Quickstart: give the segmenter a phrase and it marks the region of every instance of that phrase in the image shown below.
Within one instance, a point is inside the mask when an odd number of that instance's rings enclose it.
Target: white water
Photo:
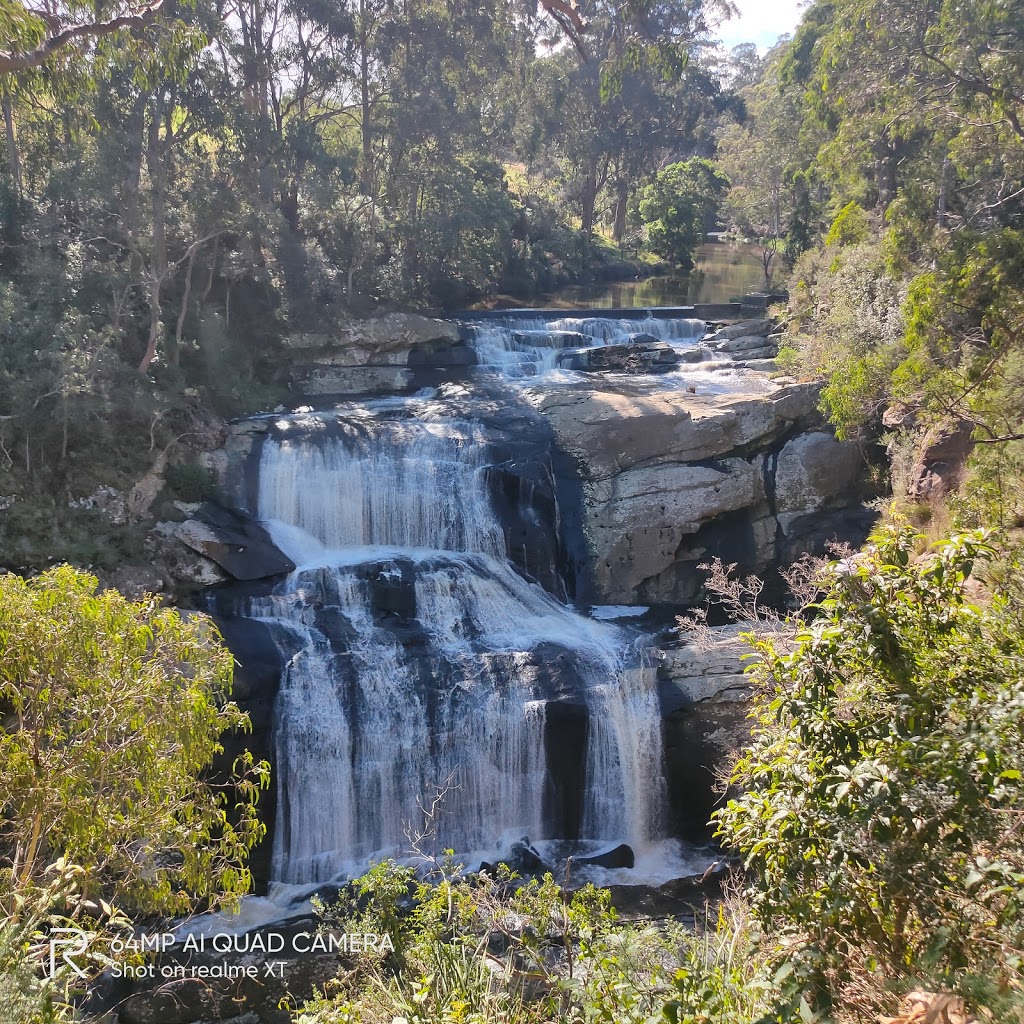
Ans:
[[[273,622],[283,651],[290,653],[276,708],[275,752],[278,802],[272,876],[282,883],[306,884],[360,871],[375,857],[409,852],[408,831],[423,827],[423,811],[439,788],[447,788],[428,846],[505,854],[515,838],[558,839],[544,819],[545,789],[549,784],[545,748],[545,693],[541,670],[553,644],[568,660],[589,720],[581,838],[631,843],[641,854],[661,837],[665,798],[660,719],[653,669],[646,665],[634,633],[578,615],[517,573],[505,557],[503,533],[487,489],[488,448],[478,425],[421,411],[418,419],[379,419],[367,413],[343,417],[336,428],[316,415],[285,420],[263,446],[256,509],[276,542],[300,566],[269,597],[251,600],[248,615]],[[400,609],[390,619],[381,609],[382,593]]]
[[[660,319],[649,317],[638,319],[567,318],[548,321],[537,319],[507,318],[499,322],[491,321],[476,325],[470,343],[475,350],[481,366],[497,371],[512,379],[545,373],[556,367],[560,352],[567,348],[600,346],[628,343],[631,335],[644,334],[688,348],[699,344],[706,331],[706,322],[695,319]]]

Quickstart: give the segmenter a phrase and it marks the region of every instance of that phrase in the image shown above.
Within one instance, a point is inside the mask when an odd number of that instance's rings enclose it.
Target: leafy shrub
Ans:
[[[850,201],[838,214],[831,225],[825,239],[825,246],[842,245],[852,245],[867,241],[870,235],[870,225],[868,217],[864,209],[855,202]]]
[[[853,436],[869,425],[876,425],[894,390],[893,374],[907,357],[903,309],[905,286],[890,275],[878,244],[869,241],[849,246],[835,246],[804,253],[796,262],[790,287],[793,305],[798,310],[794,325],[801,333],[790,336],[790,347],[797,349],[798,357],[787,356],[787,368],[827,379],[822,405],[841,436]]]
[[[359,958],[358,967],[338,980],[339,993],[314,999],[295,1011],[295,1024],[389,1024],[397,1019],[413,1024],[539,1024],[556,1020],[571,1024],[646,1024],[657,1021],[756,1019],[767,1005],[761,972],[762,960],[751,954],[751,935],[723,911],[714,926],[694,933],[678,925],[619,922],[607,892],[588,885],[573,893],[564,892],[550,876],[525,882],[501,868],[496,875],[464,876],[456,866],[444,862],[426,878],[417,879],[412,869],[384,861],[353,883],[353,903],[319,908],[327,920],[349,931],[390,934],[396,948],[391,956]]]
[[[799,631],[791,648],[758,639],[755,741],[736,766],[732,781],[744,791],[716,815],[720,838],[741,851],[752,874],[751,904],[766,933],[778,937],[772,958],[779,967],[785,1013],[827,1013],[851,981],[898,989],[919,976],[977,999],[979,985],[995,1001],[999,992],[1021,993],[1024,940],[1024,843],[1019,826],[1024,812],[1024,641],[1019,568],[1004,574],[983,606],[968,599],[971,578],[994,554],[980,534],[958,536],[914,562],[916,538],[908,528],[894,525],[878,533],[863,553],[833,568],[815,622]]]
[[[729,185],[728,179],[718,171],[710,161],[700,158],[672,164],[659,171],[652,182],[641,191],[638,200],[638,210],[647,230],[651,250],[684,270],[692,269],[694,252],[712,226]]]
[[[156,607],[152,601],[130,602],[114,591],[97,592],[96,578],[61,565],[28,581],[13,575],[0,575],[0,700],[6,712],[0,737],[0,871],[8,869],[12,898],[45,877],[54,861],[65,860],[80,867],[82,896],[140,911],[178,913],[191,909],[200,900],[229,901],[249,891],[247,853],[264,831],[254,812],[258,790],[266,781],[266,766],[244,761],[223,787],[214,787],[202,776],[221,749],[220,738],[224,730],[248,727],[248,717],[229,701],[232,659],[209,620]]]
[[[169,465],[165,474],[166,486],[176,498],[186,502],[202,502],[215,497],[218,491],[216,478],[209,469],[197,463],[184,462]]]

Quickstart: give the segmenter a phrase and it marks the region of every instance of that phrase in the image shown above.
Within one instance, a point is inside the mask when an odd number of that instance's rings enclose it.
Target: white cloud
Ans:
[[[719,35],[727,48],[746,42],[756,43],[762,53],[774,45],[780,35],[793,32],[800,18],[802,3],[798,0],[735,0],[740,16],[723,23],[719,28]]]

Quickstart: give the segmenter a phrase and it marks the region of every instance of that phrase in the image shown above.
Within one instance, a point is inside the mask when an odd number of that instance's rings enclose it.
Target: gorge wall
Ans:
[[[832,537],[859,536],[872,519],[860,505],[863,459],[856,445],[839,441],[822,425],[816,384],[786,384],[760,394],[704,395],[665,389],[632,394],[620,387],[589,384],[543,395],[537,405],[552,425],[557,445],[572,456],[582,481],[589,578],[593,603],[685,606],[700,601],[703,575],[697,565],[717,555],[746,572],[763,574],[795,560],[805,551],[820,551]]]

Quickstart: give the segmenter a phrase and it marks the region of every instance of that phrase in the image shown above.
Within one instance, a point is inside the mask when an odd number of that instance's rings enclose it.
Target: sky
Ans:
[[[799,0],[734,0],[741,15],[720,25],[719,33],[725,46],[729,48],[743,42],[755,42],[762,54],[775,43],[780,35],[793,32],[800,18]]]

